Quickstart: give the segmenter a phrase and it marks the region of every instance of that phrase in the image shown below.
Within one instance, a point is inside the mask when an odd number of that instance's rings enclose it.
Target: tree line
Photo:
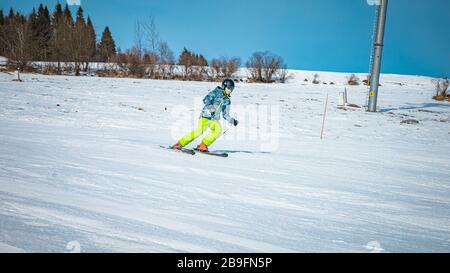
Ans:
[[[100,76],[116,76],[160,79],[207,80],[215,81],[227,78],[232,78],[242,65],[241,59],[237,57],[228,57],[215,58],[209,61],[202,55],[184,48],[177,59],[166,41],[160,38],[153,16],[136,22],[134,32],[134,44],[131,48],[122,52],[116,45],[108,25],[104,29],[99,42],[90,16],[85,19],[83,8],[79,6],[74,19],[67,3],[64,7],[57,3],[52,14],[43,4],[26,16],[16,12],[11,8],[6,16],[0,9],[0,55],[7,57],[10,64],[22,70],[29,68],[33,62],[44,62],[45,72],[60,74],[66,72],[74,72],[77,76],[82,71],[88,71],[90,63],[95,62],[104,64],[96,74]],[[285,81],[288,75],[286,65],[281,57],[270,52],[255,52],[244,65],[248,68],[250,82],[273,82],[275,78],[281,82]]]
[[[106,61],[116,53],[116,47],[109,28],[105,27],[101,40],[97,45],[96,33],[92,21],[89,17],[85,19],[82,7],[78,8],[75,19],[66,3],[64,10],[59,2],[55,7],[54,12],[50,13],[48,7],[40,4],[37,11],[33,8],[32,12],[26,16],[15,11],[11,8],[8,14],[4,15],[3,10],[0,10],[0,55],[6,56],[11,64],[16,66],[21,69],[27,68],[32,61],[51,62],[56,63],[56,72],[61,73],[63,68],[60,63],[67,62],[73,63],[73,69],[78,76],[81,70],[86,71],[90,62],[97,61]]]

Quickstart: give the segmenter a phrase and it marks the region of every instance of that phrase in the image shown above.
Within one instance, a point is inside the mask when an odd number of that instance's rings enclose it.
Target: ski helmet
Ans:
[[[233,80],[231,79],[225,79],[222,83],[222,89],[224,89],[228,87],[231,91],[233,91],[235,87],[235,84]]]

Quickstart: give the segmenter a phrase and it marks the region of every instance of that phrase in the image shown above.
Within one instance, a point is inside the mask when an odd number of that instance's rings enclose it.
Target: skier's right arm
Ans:
[[[206,107],[210,113],[211,116],[215,116],[215,107],[213,103],[214,103],[214,99],[215,95],[214,91],[211,91],[203,100],[204,103]]]
[[[204,104],[207,106],[212,105],[214,101],[214,97],[215,97],[214,91],[211,91],[203,100]]]

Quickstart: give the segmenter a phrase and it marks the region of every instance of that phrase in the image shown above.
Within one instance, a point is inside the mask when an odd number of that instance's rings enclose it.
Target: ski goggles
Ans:
[[[225,86],[225,88],[228,88],[232,93],[234,90],[234,86]]]

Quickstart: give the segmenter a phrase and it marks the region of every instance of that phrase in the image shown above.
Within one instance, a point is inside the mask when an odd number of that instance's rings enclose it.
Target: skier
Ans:
[[[198,127],[193,131],[182,137],[172,148],[178,150],[182,149],[204,133],[208,128],[212,131],[202,139],[201,145],[200,143],[195,150],[202,152],[209,152],[208,147],[211,145],[221,136],[222,128],[219,122],[222,113],[223,114],[223,118],[236,127],[238,125],[238,121],[229,115],[231,102],[230,98],[235,86],[234,80],[226,79],[222,83],[222,85],[217,87],[206,96],[203,100],[205,105],[202,111]]]

